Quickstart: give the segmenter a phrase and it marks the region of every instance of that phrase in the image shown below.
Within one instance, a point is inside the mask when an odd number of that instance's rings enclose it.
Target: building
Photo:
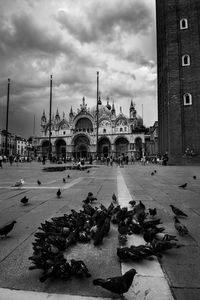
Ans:
[[[186,156],[190,155],[193,162],[200,161],[200,67],[200,45],[199,41],[200,33],[200,4],[199,0],[156,0],[157,30],[157,48],[158,82],[158,115],[159,137],[159,152],[163,154],[168,151],[169,163],[183,163]]]
[[[15,154],[15,148],[16,150],[15,143],[15,135],[14,135],[9,132],[7,134],[7,155],[14,154]],[[2,129],[1,131],[0,129],[0,154],[5,154],[6,142],[6,130]]]
[[[159,154],[158,147],[158,121],[155,121],[153,125],[149,127],[149,132],[145,136],[146,154],[147,156],[151,157],[155,157]]]
[[[37,155],[42,156],[49,157],[49,152],[57,160],[61,159],[64,160],[73,158],[77,159],[81,158],[88,159],[92,156],[93,160],[98,155],[99,158],[110,156],[116,158],[120,155],[132,157],[139,160],[145,152],[145,129],[142,118],[138,116],[133,101],[131,100],[129,111],[129,116],[124,115],[121,107],[119,113],[117,114],[113,102],[112,107],[107,102],[107,106],[99,105],[95,108],[88,108],[83,96],[82,103],[75,114],[72,108],[69,113],[69,117],[67,119],[64,112],[61,118],[57,108],[56,114],[52,118],[51,122],[48,120],[44,110],[41,119],[41,135],[35,138],[33,143],[37,150]],[[97,143],[97,131],[98,133],[98,146]],[[97,116],[97,107],[98,107],[98,119]],[[49,134],[51,128],[51,136]],[[49,146],[51,142],[51,149]]]

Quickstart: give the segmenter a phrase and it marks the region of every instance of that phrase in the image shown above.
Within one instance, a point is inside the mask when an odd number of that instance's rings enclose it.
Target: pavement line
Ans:
[[[42,292],[23,291],[21,290],[12,290],[4,288],[0,288],[0,300],[47,300],[88,300],[86,299],[93,300],[110,300],[113,298],[102,298],[98,297],[82,296],[77,295],[59,294],[54,294]]]
[[[137,272],[132,285],[128,292],[125,295],[127,300],[163,300],[174,300],[171,291],[166,278],[156,257],[152,260],[144,260],[141,262],[126,262],[121,264],[122,274],[123,274],[131,268],[135,268]],[[118,201],[122,207],[130,207],[129,201],[133,199],[126,185],[125,181],[123,177],[120,169],[118,169],[117,174]],[[133,245],[137,246],[138,245],[145,244],[144,240],[142,236],[133,234],[133,235],[128,236],[128,241],[127,246]]]
[[[69,183],[67,183],[61,186],[62,185],[58,186],[42,186],[44,185],[38,186],[24,186],[20,187],[8,186],[10,187],[6,186],[0,186],[0,189],[8,189],[12,190],[13,189],[17,190],[32,189],[59,189],[57,188],[63,189],[67,189],[78,183],[84,179],[84,177],[80,177],[76,179],[75,179]]]

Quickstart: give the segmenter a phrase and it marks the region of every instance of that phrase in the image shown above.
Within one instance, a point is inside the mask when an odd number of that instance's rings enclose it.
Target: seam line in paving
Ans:
[[[134,279],[131,287],[125,295],[127,300],[142,300],[146,299],[151,300],[173,300],[174,298],[172,295],[170,288],[160,265],[156,257],[153,261],[144,260],[141,262],[121,262],[122,275],[131,268],[136,268],[137,273]],[[122,208],[123,206],[130,207],[129,201],[133,199],[128,189],[120,169],[118,169],[117,174],[118,203]],[[128,236],[128,246],[133,245],[137,246],[145,243],[142,236],[133,234],[134,235]]]

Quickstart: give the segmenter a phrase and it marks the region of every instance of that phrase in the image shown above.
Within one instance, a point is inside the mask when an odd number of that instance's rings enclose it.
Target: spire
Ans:
[[[120,105],[120,114],[122,114],[122,107]]]
[[[133,100],[131,98],[131,101],[130,108],[134,108]]]
[[[57,106],[56,117],[58,116],[59,118],[58,108]]]
[[[46,117],[45,114],[45,110],[43,108],[43,112],[42,117]]]
[[[71,121],[74,115],[72,108],[72,105],[70,110],[69,117]]]
[[[115,111],[114,101],[113,100],[111,112],[114,113]]]

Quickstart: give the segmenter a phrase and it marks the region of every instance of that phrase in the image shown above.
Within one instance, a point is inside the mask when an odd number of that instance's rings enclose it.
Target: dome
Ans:
[[[102,105],[99,105],[98,108],[99,114],[99,118],[103,117],[103,115],[109,116],[109,118],[112,114],[111,115],[111,110],[109,110],[106,106]],[[91,108],[90,112],[95,118],[96,114],[96,106],[95,106]]]

